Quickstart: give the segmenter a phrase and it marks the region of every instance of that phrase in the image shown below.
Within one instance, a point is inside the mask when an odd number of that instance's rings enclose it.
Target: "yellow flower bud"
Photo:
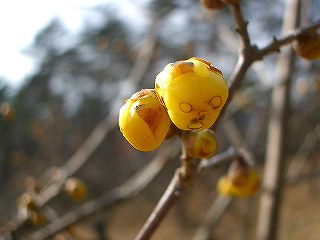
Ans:
[[[143,151],[152,151],[159,147],[165,138],[170,126],[171,121],[164,106],[160,102],[154,90],[148,89],[144,89],[134,94],[133,94],[131,98],[127,100],[125,104],[121,107],[119,115],[119,126],[123,135],[132,146],[138,150]]]
[[[193,157],[196,158],[209,158],[213,156],[216,152],[218,146],[216,138],[213,131],[208,129],[206,129],[202,131],[192,131],[188,134],[184,140],[187,152]]]
[[[248,197],[254,195],[257,191],[260,185],[260,178],[256,171],[252,170],[254,169],[250,169],[247,171],[243,172],[238,172],[234,174],[230,175],[224,176],[218,181],[217,188],[220,193],[224,195],[239,197]]]
[[[203,6],[203,7],[207,9],[212,10],[220,9],[226,6],[222,1],[218,0],[200,0],[200,2]]]
[[[242,0],[220,0],[226,4],[239,4],[241,1]]]
[[[27,192],[23,194],[22,195],[18,200],[18,204],[20,208],[24,208],[28,210],[32,210],[37,208],[37,206],[35,196],[31,193]]]
[[[68,178],[65,182],[65,190],[70,198],[75,201],[80,201],[84,199],[87,195],[87,188],[84,182],[78,178],[72,177],[73,178]]]
[[[15,112],[12,108],[8,103],[2,103],[0,107],[0,112],[3,116],[5,121],[6,120],[8,122],[13,122],[16,118]]]
[[[31,223],[37,226],[39,226],[44,225],[47,221],[47,219],[44,214],[40,211],[31,211],[30,214],[30,219]]]
[[[315,60],[320,59],[320,35],[316,32],[312,33],[306,33],[298,37],[292,44],[295,51],[299,56],[307,60]]]
[[[185,130],[201,130],[209,128],[213,125],[217,118],[228,97],[228,86],[221,72],[215,68],[208,62],[198,58],[191,58],[187,60],[168,64],[156,77],[155,88],[159,96],[165,105],[167,109],[169,116],[174,124],[180,129]]]

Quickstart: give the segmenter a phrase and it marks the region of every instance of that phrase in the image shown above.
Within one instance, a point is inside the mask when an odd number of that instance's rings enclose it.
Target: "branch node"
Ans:
[[[279,41],[277,37],[273,36],[273,38],[272,42],[276,45],[278,45]],[[279,47],[275,49],[275,52],[280,53],[280,47]]]

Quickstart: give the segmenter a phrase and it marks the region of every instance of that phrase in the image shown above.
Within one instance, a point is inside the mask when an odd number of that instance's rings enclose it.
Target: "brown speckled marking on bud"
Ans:
[[[182,74],[189,72],[193,72],[193,68],[194,64],[191,62],[187,62],[179,61],[174,63],[171,65],[175,67],[174,68],[171,74],[172,74],[172,77],[175,78],[181,75]]]
[[[208,139],[204,139],[201,141],[203,141],[199,152],[199,156],[200,158],[204,158],[208,156],[208,151],[205,151],[209,148],[207,147],[210,146],[210,141]]]
[[[210,69],[211,70],[221,75],[222,76],[223,75],[221,71],[213,66],[212,67],[211,62],[209,62],[203,59],[199,58],[193,58],[196,59],[206,64]]]
[[[221,106],[222,102],[222,98],[219,96],[215,96],[210,100],[209,104],[212,108],[213,109],[219,108]]]
[[[182,112],[189,113],[193,110],[193,108],[191,104],[186,102],[180,102],[179,107]]]
[[[192,123],[187,126],[190,130],[194,130],[202,128],[203,124],[200,122],[194,122],[196,123]]]
[[[155,132],[161,121],[161,117],[159,117],[159,112],[160,112],[164,111],[159,106],[158,110],[150,108],[142,108],[137,111],[136,112],[141,119],[147,124],[155,139],[157,139],[156,136]]]
[[[204,120],[205,118],[205,114],[209,111],[204,110],[200,110],[202,111],[199,111],[198,116],[198,120]]]
[[[150,94],[148,90],[149,89],[143,89],[138,92],[134,93],[130,99],[131,100],[135,101],[140,99],[148,97]]]

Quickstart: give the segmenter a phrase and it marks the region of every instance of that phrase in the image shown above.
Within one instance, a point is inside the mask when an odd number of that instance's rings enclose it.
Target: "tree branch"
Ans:
[[[236,29],[235,29],[239,35],[241,39],[242,49],[240,50],[247,48],[251,46],[251,43],[247,28],[248,24],[248,22],[244,19],[239,2],[238,4],[229,4],[230,8],[235,20]]]
[[[208,240],[210,239],[210,235],[214,226],[218,223],[220,219],[231,204],[233,199],[232,197],[226,197],[219,195],[209,209],[203,220],[197,230],[193,238],[193,240]]]
[[[315,31],[320,28],[320,19],[307,26],[298,28],[290,33],[279,39],[274,38],[272,42],[271,42],[266,46],[262,48],[259,51],[260,56],[261,54],[261,58],[272,53],[279,52],[281,47],[285,45],[289,44],[294,40],[307,32],[311,32]]]
[[[174,203],[180,197],[182,192],[181,185],[180,173],[179,168],[175,173],[171,181],[162,197],[142,228],[136,237],[135,240],[145,240],[150,239],[150,238],[153,234],[163,219]]]

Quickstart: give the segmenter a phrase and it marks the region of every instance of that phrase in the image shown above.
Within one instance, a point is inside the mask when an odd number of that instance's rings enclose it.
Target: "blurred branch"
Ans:
[[[287,137],[286,139],[288,117],[290,104],[290,93],[292,69],[293,68],[295,56],[292,48],[286,48],[284,52],[279,56],[278,61],[277,70],[280,84],[274,87],[272,95],[272,103],[270,112],[269,127],[267,141],[266,158],[264,170],[263,185],[262,183],[263,191],[260,203],[260,209],[257,227],[257,240],[271,240],[276,239],[277,235],[279,216],[279,209],[281,201],[282,193],[284,165],[285,148],[287,147]],[[287,0],[283,25],[283,31],[284,33],[298,26],[301,0],[297,0],[291,1]]]
[[[280,51],[280,47],[289,44],[294,40],[307,32],[311,32],[315,31],[320,28],[320,19],[309,25],[295,29],[297,30],[292,30],[292,32],[279,39],[275,38],[274,37],[273,41],[266,46],[260,49],[260,53],[261,57],[263,57],[269,54]],[[287,31],[291,30],[292,29],[287,29]]]
[[[193,240],[206,240],[210,239],[210,237],[212,230],[217,223],[218,223],[220,219],[231,204],[233,199],[232,197],[225,197],[221,195],[219,195],[209,209],[206,215],[197,230],[193,238]]]
[[[214,168],[218,166],[227,162],[230,162],[235,159],[243,157],[240,153],[233,148],[229,148],[227,151],[220,153],[210,159],[201,161],[198,166],[198,172],[199,172],[207,168]]]
[[[287,178],[289,182],[295,183],[297,180],[300,174],[302,168],[306,160],[310,154],[310,153],[316,144],[318,140],[318,136],[320,132],[320,124],[318,124],[315,128],[310,131],[306,136],[303,143],[300,145],[297,152],[293,158],[289,166],[287,174]]]
[[[171,181],[166,190],[159,201],[157,205],[140,231],[136,237],[135,240],[143,240],[150,239],[150,238],[153,234],[175,201],[180,197],[183,190],[181,187],[180,173],[179,168],[175,173]]]
[[[142,191],[155,177],[163,168],[168,159],[169,159],[176,155],[178,147],[174,144],[167,144],[159,153],[154,159],[154,160],[138,172],[131,178],[127,180],[124,184],[104,194],[98,198],[90,201],[84,204],[76,210],[70,212],[54,221],[43,228],[30,235],[30,236],[25,239],[34,240],[38,240],[45,239],[52,236],[57,233],[67,228],[71,225],[80,221],[103,209],[109,208],[117,204],[128,200],[132,198]]]

